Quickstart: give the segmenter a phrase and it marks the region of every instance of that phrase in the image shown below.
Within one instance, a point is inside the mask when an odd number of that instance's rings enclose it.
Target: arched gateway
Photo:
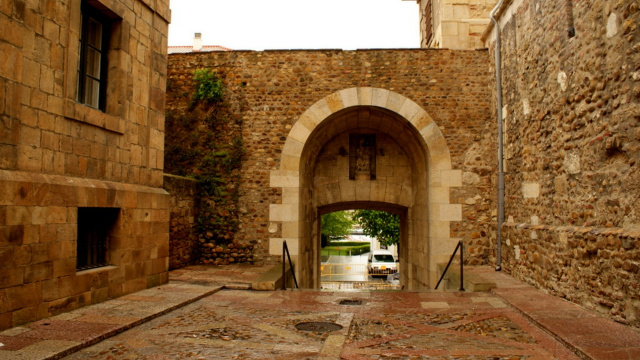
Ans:
[[[381,209],[400,214],[402,231],[400,247],[401,281],[408,290],[428,288],[436,281],[436,263],[446,261],[457,242],[450,237],[450,221],[461,221],[461,204],[450,204],[450,188],[461,186],[461,170],[452,170],[449,150],[441,131],[426,111],[413,101],[397,93],[385,89],[361,87],[338,91],[313,104],[295,123],[288,134],[282,153],[280,169],[271,172],[270,187],[282,187],[282,203],[270,204],[270,222],[281,227],[282,238],[270,238],[270,253],[276,255],[282,252],[282,241],[286,239],[296,265],[296,274],[302,287],[318,289],[320,282],[320,257],[319,220],[322,213],[343,209],[356,208]]]

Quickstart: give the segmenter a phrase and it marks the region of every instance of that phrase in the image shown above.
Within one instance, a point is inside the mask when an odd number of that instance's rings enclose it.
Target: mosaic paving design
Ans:
[[[389,317],[399,321],[408,321],[410,322],[434,326],[448,324],[458,322],[465,319],[474,317],[476,313],[470,312],[441,312],[437,313],[414,313],[392,314]]]
[[[451,333],[433,332],[426,334],[421,333],[417,334],[411,334],[405,337],[395,340],[371,346],[374,349],[384,349],[388,350],[399,349],[405,350],[440,349],[446,349],[450,351],[468,350],[471,349],[476,351],[480,350],[482,351],[486,350],[489,351],[494,350],[499,347],[503,350],[521,350],[521,347],[500,344],[482,339],[461,336]]]
[[[431,299],[429,295],[413,293],[357,293],[356,298],[365,300],[362,306],[339,306],[339,301],[345,298],[344,293],[306,291],[302,292],[276,292],[266,293],[224,290],[67,357],[66,360],[109,360],[238,359],[350,359],[354,360],[377,359],[506,360],[573,358],[558,357],[535,338],[541,336],[546,344],[553,340],[540,331],[530,334],[531,327],[524,328],[518,323],[524,321],[509,308],[493,308],[490,302],[470,300],[473,295],[463,297],[438,293],[437,298]],[[304,322],[330,322],[344,327],[331,333],[297,330],[295,325]],[[425,309],[420,305],[426,301],[448,305],[445,309]]]
[[[533,343],[536,341],[530,335],[525,332],[516,324],[503,315],[500,316],[480,321],[458,326],[453,329],[460,331],[503,338],[526,343]]]
[[[357,318],[352,322],[347,341],[347,343],[369,340],[386,338],[388,337],[415,331],[416,329],[406,325],[399,324],[395,321],[391,322],[387,320],[372,319],[366,318]]]
[[[413,355],[401,356],[377,356],[375,355],[370,358],[373,359],[396,360],[525,360],[530,358],[530,356],[478,356],[474,355],[452,356],[438,356],[434,357],[430,356]]]

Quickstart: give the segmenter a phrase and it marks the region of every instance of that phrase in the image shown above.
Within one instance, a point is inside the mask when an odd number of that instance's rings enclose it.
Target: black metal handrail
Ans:
[[[437,290],[440,284],[447,272],[459,248],[460,250],[460,287],[459,291],[465,291],[465,290],[463,286],[464,281],[463,270],[463,260],[464,246],[462,241],[459,241],[452,255],[437,284],[435,288]]]
[[[286,290],[286,271],[285,254],[286,254],[292,274],[296,289],[298,289],[298,285],[292,263],[288,247],[285,239],[283,241],[282,270],[282,280],[283,278],[282,286],[282,290]]]

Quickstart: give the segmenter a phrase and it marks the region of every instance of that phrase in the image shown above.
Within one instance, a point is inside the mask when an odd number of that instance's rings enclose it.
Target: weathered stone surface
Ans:
[[[640,254],[636,246],[640,224],[640,173],[639,169],[640,141],[637,136],[640,125],[640,100],[634,95],[635,76],[640,60],[638,41],[640,34],[636,26],[640,20],[639,3],[635,0],[577,2],[523,0],[514,3],[502,18],[503,101],[506,107],[512,111],[506,119],[506,215],[520,225],[507,225],[504,236],[510,240],[506,247],[504,267],[514,275],[558,295],[605,313],[618,321],[640,327],[640,322],[633,310],[625,311],[628,303],[640,300],[637,266]],[[540,185],[539,197],[521,196],[519,191],[532,182]],[[530,220],[534,216],[538,217],[541,228],[535,226]],[[525,229],[535,230],[538,236],[534,238]],[[525,100],[530,104],[526,112],[521,105]],[[571,26],[575,27],[575,37],[567,30]],[[492,47],[496,44],[491,40],[487,43]]]
[[[282,230],[290,228],[291,224],[281,222],[282,217],[298,217],[297,209],[292,216],[289,210],[298,208],[284,192],[297,188],[301,160],[298,154],[304,141],[332,109],[364,103],[392,108],[424,126],[431,124],[430,130],[441,129],[450,154],[443,151],[436,156],[450,156],[453,171],[438,181],[449,181],[451,186],[464,185],[441,197],[452,200],[458,221],[460,209],[469,215],[464,221],[452,223],[449,235],[473,244],[474,253],[469,253],[469,262],[482,264],[489,249],[489,231],[494,200],[490,190],[493,149],[478,147],[477,142],[488,136],[495,124],[489,120],[488,75],[488,55],[486,51],[423,50],[314,51],[218,52],[197,54],[169,55],[168,111],[185,110],[189,105],[193,70],[200,68],[213,68],[224,84],[230,119],[241,119],[240,126],[245,153],[240,174],[238,209],[239,231],[232,237],[239,244],[253,245],[254,261],[275,261],[269,254],[269,238],[283,238]],[[318,196],[329,204],[334,198],[362,197],[410,202],[415,200],[401,178],[411,178],[406,156],[388,141],[390,153],[378,157],[389,164],[380,168],[380,178],[370,187],[357,187],[342,180],[324,183],[321,177],[316,178],[324,190]],[[327,153],[316,173],[334,176],[333,172],[346,168],[347,156],[341,155],[341,145],[347,153],[347,142],[327,139]],[[408,130],[391,121],[384,123],[374,117],[367,117],[368,123],[394,135]],[[358,118],[351,119],[347,116],[331,124],[346,133],[360,125]],[[227,142],[236,128],[231,126],[217,135],[221,142]],[[286,137],[291,137],[296,148],[285,148]],[[420,107],[430,116],[414,119]],[[470,229],[477,229],[481,237],[470,239]],[[467,198],[477,198],[476,203],[462,205]],[[167,148],[173,146],[168,139]]]
[[[197,225],[196,221],[197,217],[197,206],[199,199],[198,181],[191,179],[165,174],[163,187],[171,195],[170,206],[170,216],[169,269],[178,269],[194,263],[198,260],[197,250],[198,246]]]
[[[166,58],[166,45],[168,19],[156,14],[169,14],[167,1],[149,2],[114,0],[93,3],[118,23],[108,35],[110,49],[103,49],[111,61],[102,80],[106,85],[103,111],[78,103],[78,51],[81,8],[88,4],[83,1],[2,1],[0,12],[0,135],[0,330],[159,284],[167,281],[168,234],[169,224],[168,197],[162,189],[164,118],[163,110],[166,70],[152,66],[151,57]],[[111,265],[88,270],[78,270],[79,208],[119,208],[117,219],[103,224],[107,253],[105,262]],[[150,31],[149,21],[156,23],[156,30]],[[128,31],[134,28],[147,31]]]

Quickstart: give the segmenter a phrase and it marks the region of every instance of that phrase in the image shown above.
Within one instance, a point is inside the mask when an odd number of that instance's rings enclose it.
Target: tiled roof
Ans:
[[[200,50],[196,51],[193,50],[193,46],[168,46],[168,54],[179,53],[202,52],[219,51],[231,51],[231,49],[222,46],[216,45],[204,45]]]

